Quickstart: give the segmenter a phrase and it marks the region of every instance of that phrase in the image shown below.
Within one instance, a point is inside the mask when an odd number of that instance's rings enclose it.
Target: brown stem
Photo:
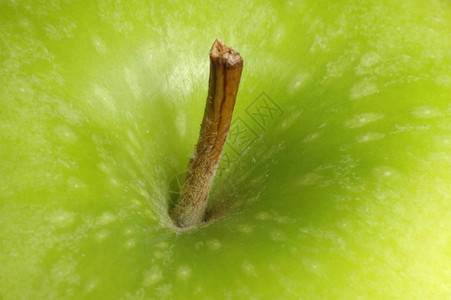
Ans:
[[[243,66],[243,61],[239,53],[228,47],[218,39],[214,43],[210,51],[210,72],[208,96],[198,142],[193,156],[190,160],[180,198],[178,203],[171,212],[174,223],[180,227],[191,227],[199,224],[204,221],[208,196],[227,135],[229,130]]]

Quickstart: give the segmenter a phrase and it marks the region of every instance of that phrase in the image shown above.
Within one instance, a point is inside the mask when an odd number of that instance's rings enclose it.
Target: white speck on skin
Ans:
[[[209,250],[218,250],[220,247],[221,249],[222,243],[217,239],[211,239],[206,242],[206,245]]]
[[[97,218],[97,225],[104,226],[102,225],[107,225],[115,221],[117,217],[110,212],[104,212],[101,216]]]
[[[256,269],[254,265],[248,262],[243,262],[241,268],[242,266],[242,270],[246,275],[253,276],[257,276],[257,274]]]
[[[412,112],[413,115],[419,118],[432,118],[437,117],[442,115],[442,114],[439,109],[435,107],[425,106],[419,106],[421,107],[416,107]]]
[[[138,199],[133,199],[131,202],[133,207],[140,207],[142,205],[141,201],[137,200]]]
[[[115,105],[112,97],[109,90],[108,89],[97,84],[95,84],[94,89],[94,93],[98,99],[103,101],[103,103],[107,109],[108,108],[111,111],[115,112],[116,111],[116,107]],[[100,102],[96,101],[96,104]]]
[[[107,49],[105,44],[103,40],[98,37],[92,37],[92,42],[95,48],[98,53],[103,55],[104,54],[107,52]]]
[[[126,241],[124,246],[126,247],[124,248],[130,249],[134,247],[135,247],[136,243],[137,242],[133,239],[130,239]]]
[[[376,179],[381,180],[387,180],[387,178],[390,178],[392,180],[399,178],[400,176],[399,172],[395,169],[387,166],[379,166],[374,168],[373,173]]]
[[[262,211],[256,214],[255,219],[264,221],[265,220],[269,220],[271,219],[271,215],[270,213],[265,211]]]
[[[177,277],[183,280],[187,280],[191,275],[191,268],[190,268],[187,266],[181,266],[177,271]]]
[[[89,292],[93,291],[98,284],[99,280],[97,279],[92,279],[90,280],[86,283],[84,289],[85,287],[85,291],[89,293]]]
[[[251,197],[247,199],[246,198],[246,203],[249,204],[255,203],[259,198],[258,194],[257,196]],[[263,180],[260,179],[262,178],[258,178],[258,180],[257,182],[257,180],[253,182],[256,183]]]
[[[157,299],[171,299],[172,297],[172,285],[170,284],[165,284],[163,285],[157,286],[155,289],[159,298]]]
[[[286,235],[283,231],[279,230],[272,230],[269,234],[272,241],[278,242],[283,241],[287,239]]]
[[[380,119],[384,118],[384,115],[375,113],[363,113],[365,114],[355,115],[350,119],[345,121],[344,123],[345,127],[350,128],[360,128],[368,124],[376,121]]]
[[[377,86],[369,80],[368,79],[364,79],[353,86],[350,91],[350,96],[351,100],[353,100],[368,96],[377,92],[378,92]]]
[[[99,163],[98,163],[97,167],[102,171],[106,173],[111,173],[111,168],[110,170],[109,166],[107,166],[105,162],[101,162]]]
[[[251,225],[245,224],[240,224],[236,226],[236,230],[241,233],[249,234],[253,232],[253,227]]]
[[[310,52],[314,53],[315,52],[319,49],[327,51],[328,49],[327,50],[328,37],[317,35],[316,35],[314,39],[314,42],[310,49]]]
[[[151,269],[145,272],[144,275],[143,285],[146,286],[152,286],[159,282],[163,277],[162,271],[160,267],[156,265],[155,265],[151,267]]]
[[[293,93],[297,92],[304,87],[311,75],[307,72],[300,72],[300,73],[296,75],[293,82],[291,86],[290,92]]]
[[[383,133],[369,132],[365,134],[357,137],[356,139],[357,143],[362,143],[374,141],[379,140],[385,137],[385,134]]]
[[[115,178],[111,178],[109,182],[110,182],[111,185],[116,186],[120,186],[120,185],[119,181]]]
[[[330,62],[327,64],[327,74],[324,78],[324,79],[333,78],[338,78],[342,77],[344,73],[348,68],[352,61],[345,55],[344,55],[340,57],[336,61]]]
[[[101,230],[95,234],[95,239],[98,241],[102,241],[109,235],[109,231],[107,230]]]
[[[308,186],[316,184],[321,178],[321,177],[319,174],[315,173],[308,173],[304,175],[303,175],[299,181],[299,184],[302,186]]]
[[[204,242],[202,241],[198,242],[194,245],[194,247],[197,251],[198,250],[204,246]]]
[[[127,83],[135,98],[135,99],[139,100],[141,99],[142,91],[138,83],[138,78],[137,74],[129,69],[130,68],[125,67],[124,69],[125,79]]]
[[[169,244],[166,242],[161,242],[157,244],[156,247],[161,249],[165,249],[169,247]]]
[[[153,253],[155,257],[160,259],[165,257],[165,253],[159,250],[158,250]]]
[[[73,143],[77,141],[78,137],[69,127],[65,126],[59,126],[54,129],[56,135],[62,139],[64,141],[69,143]]]
[[[320,132],[315,132],[311,134],[310,134],[306,137],[304,138],[303,142],[310,142],[317,139],[320,135]]]
[[[73,177],[71,177],[67,179],[67,183],[70,188],[73,189],[78,189],[85,188],[86,186],[86,184],[81,181],[77,178]],[[60,161],[63,165],[67,167],[68,164],[66,162]]]
[[[365,67],[370,67],[379,62],[381,58],[379,54],[376,52],[371,51],[371,52],[366,53],[361,57],[360,64]]]
[[[439,85],[444,87],[448,87],[451,86],[451,75],[447,74],[440,74],[435,78],[435,82]]]
[[[74,222],[75,218],[75,214],[71,212],[63,210],[64,209],[60,209],[50,214],[47,218],[47,220],[58,227],[64,227],[68,226]]]

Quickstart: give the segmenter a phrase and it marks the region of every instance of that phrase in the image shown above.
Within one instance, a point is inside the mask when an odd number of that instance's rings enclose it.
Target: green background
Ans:
[[[449,1],[131,1],[2,1],[0,10],[0,299],[370,299],[444,299],[450,296],[451,92],[451,9]],[[251,143],[228,144],[209,200],[213,221],[195,230],[181,231],[174,229],[167,215],[172,178],[184,171],[197,138],[208,88],[208,51],[217,37],[240,52],[245,62],[233,125],[247,128]],[[282,110],[261,127],[245,111],[263,91]]]

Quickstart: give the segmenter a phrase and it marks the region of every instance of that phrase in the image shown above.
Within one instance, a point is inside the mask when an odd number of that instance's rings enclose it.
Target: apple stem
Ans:
[[[209,90],[198,142],[192,157],[189,162],[184,183],[178,203],[171,212],[172,219],[177,226],[185,228],[195,226],[205,221],[206,209],[208,196],[217,168],[224,144],[228,134],[234,108],[243,66],[243,60],[238,52],[225,45],[221,40],[217,39],[210,50],[210,67]]]

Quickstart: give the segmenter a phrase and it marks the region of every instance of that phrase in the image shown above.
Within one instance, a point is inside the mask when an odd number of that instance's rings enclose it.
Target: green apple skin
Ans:
[[[451,8],[447,0],[399,1],[204,1],[4,1],[0,1],[0,299],[445,299],[450,296],[451,94]],[[245,64],[234,117],[253,129],[258,137],[237,154],[227,147],[221,165],[210,197],[213,222],[184,232],[173,228],[167,213],[171,178],[184,171],[196,141],[206,97],[209,69],[208,50],[217,36],[243,54]],[[273,117],[261,128],[245,110],[264,91],[284,113]]]

